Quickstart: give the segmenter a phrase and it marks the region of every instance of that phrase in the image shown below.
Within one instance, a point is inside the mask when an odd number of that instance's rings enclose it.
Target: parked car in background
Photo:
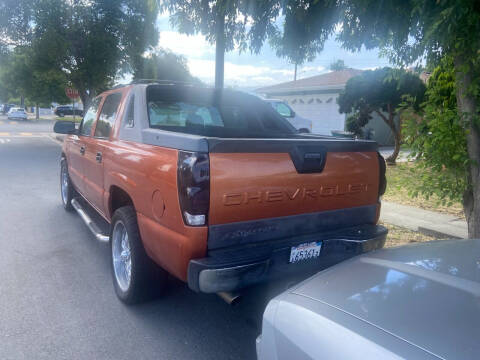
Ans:
[[[14,107],[10,109],[7,114],[8,119],[14,119],[25,120],[27,119],[27,115],[24,108]]]
[[[14,107],[17,107],[17,105],[13,104],[2,104],[0,111],[1,113],[6,114],[7,114],[10,109]]]
[[[345,259],[384,246],[387,230],[378,224],[380,198],[385,189],[385,165],[375,142],[326,138],[321,136],[298,134],[292,126],[266,103],[254,96],[227,90],[220,92],[209,88],[171,82],[133,84],[112,89],[93,99],[78,129],[70,121],[58,121],[53,130],[69,135],[64,140],[61,158],[61,193],[64,209],[77,211],[98,239],[110,243],[114,285],[119,298],[126,303],[137,302],[164,284],[167,272],[187,283],[192,290],[205,293],[235,291],[255,283],[264,282],[290,274],[308,275]]]
[[[444,240],[376,251],[353,258],[321,272],[270,301],[264,313],[262,334],[257,340],[258,360],[318,359],[479,359],[480,352],[480,240]]]
[[[60,105],[62,106],[57,106],[54,111],[54,114],[60,117],[62,117],[66,115],[74,115],[83,116],[83,110],[81,110],[77,108],[73,108],[73,106],[71,105]]]
[[[269,99],[264,100],[269,103],[279,114],[285,118],[301,133],[312,133],[312,121],[304,118],[298,115],[288,104],[281,100]]]

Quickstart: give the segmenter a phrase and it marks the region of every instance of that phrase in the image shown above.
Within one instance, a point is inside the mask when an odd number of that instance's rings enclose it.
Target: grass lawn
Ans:
[[[454,203],[450,206],[442,205],[437,196],[432,196],[428,200],[420,194],[415,199],[408,195],[409,191],[415,190],[415,185],[418,181],[418,175],[410,170],[414,165],[410,163],[397,163],[397,166],[387,166],[387,189],[383,198],[384,200],[406,205],[414,206],[428,210],[436,211],[453,215],[459,217],[464,218],[463,208],[461,203],[458,202]]]
[[[62,117],[57,117],[56,116],[55,121],[72,121],[73,123],[74,119],[73,116],[66,116]],[[80,123],[82,119],[82,117],[80,116],[76,116],[75,121],[76,123]]]
[[[389,231],[387,237],[385,245],[386,248],[391,247],[404,245],[412,243],[430,241],[437,240],[437,238],[423,234],[423,233],[413,231],[393,225],[385,223],[379,223],[386,227]]]

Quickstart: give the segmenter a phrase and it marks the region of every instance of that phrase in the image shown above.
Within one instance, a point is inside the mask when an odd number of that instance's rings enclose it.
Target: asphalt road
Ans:
[[[170,279],[165,295],[156,301],[133,307],[124,306],[115,296],[110,273],[108,245],[97,242],[77,214],[65,212],[61,204],[59,189],[59,164],[60,146],[43,131],[51,129],[52,124],[10,123],[0,117],[0,297],[0,359],[255,359],[255,338],[259,333],[261,316],[267,299],[278,291],[280,285],[250,289],[238,306],[232,308],[215,295],[195,294],[179,281]]]
[[[41,120],[37,121],[31,120],[8,120],[6,116],[0,115],[0,132],[6,132],[17,133],[22,132],[43,133],[47,133],[53,131],[53,127],[54,121],[46,120],[48,121]]]

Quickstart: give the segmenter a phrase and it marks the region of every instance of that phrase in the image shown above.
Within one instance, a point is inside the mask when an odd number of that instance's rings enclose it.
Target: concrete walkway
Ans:
[[[426,210],[410,206],[402,205],[390,202],[382,201],[382,206],[380,220],[384,222],[437,237],[442,238],[468,238],[467,224],[465,220],[451,215]]]

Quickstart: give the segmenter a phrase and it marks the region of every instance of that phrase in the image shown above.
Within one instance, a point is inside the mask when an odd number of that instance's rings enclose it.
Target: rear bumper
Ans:
[[[264,244],[244,245],[210,251],[208,257],[189,261],[188,274],[188,284],[191,289],[198,292],[211,293],[223,291],[233,291],[251,285],[291,275],[300,274],[308,275],[359,254],[383,247],[386,239],[387,229],[377,225],[362,225],[329,232],[304,235],[292,238],[270,241]],[[311,260],[293,264],[289,263],[291,246],[314,241],[322,241],[322,249],[319,257]]]

